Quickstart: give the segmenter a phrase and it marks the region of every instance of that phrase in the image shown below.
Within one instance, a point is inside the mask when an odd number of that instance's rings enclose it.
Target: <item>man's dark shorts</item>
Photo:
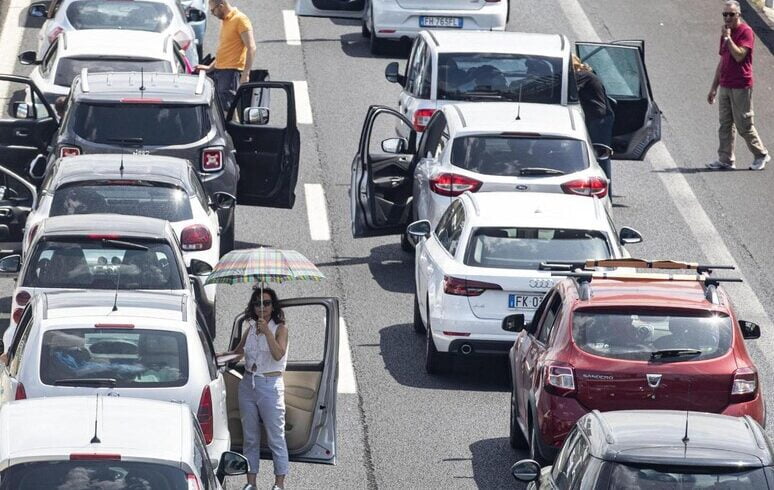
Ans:
[[[215,84],[215,88],[221,104],[222,110],[227,113],[235,97],[239,84],[241,73],[239,70],[231,69],[214,69],[209,73]]]

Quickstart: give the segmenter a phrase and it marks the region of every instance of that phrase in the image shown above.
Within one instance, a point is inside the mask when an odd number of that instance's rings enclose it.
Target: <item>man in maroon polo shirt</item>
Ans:
[[[709,104],[713,104],[717,96],[719,108],[719,137],[718,160],[708,164],[707,168],[722,170],[735,169],[735,130],[745,141],[755,158],[749,168],[755,170],[763,170],[766,164],[771,158],[761,141],[755,128],[753,120],[754,116],[752,100],[753,74],[753,58],[754,36],[752,29],[746,24],[741,22],[740,4],[736,0],[725,1],[723,12],[724,23],[719,48],[720,60],[717,67],[711,89],[707,98]]]

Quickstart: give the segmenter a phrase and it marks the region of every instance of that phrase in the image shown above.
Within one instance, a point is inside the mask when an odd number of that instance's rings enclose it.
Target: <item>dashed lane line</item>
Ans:
[[[327,213],[326,202],[323,188],[321,184],[304,184],[307,214],[311,239],[317,241],[326,241],[330,240],[330,231]]]
[[[308,88],[308,83],[305,81],[293,81],[295,98],[297,124],[306,124],[310,125],[313,124],[312,110],[310,100]]]
[[[282,10],[286,42],[289,45],[301,45],[301,40],[300,29],[298,19],[293,10]]]

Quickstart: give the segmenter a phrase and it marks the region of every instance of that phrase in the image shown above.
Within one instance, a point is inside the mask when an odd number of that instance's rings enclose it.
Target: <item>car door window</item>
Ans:
[[[564,481],[565,479],[564,472],[565,474],[565,468],[569,455],[574,449],[579,437],[582,437],[576,426],[567,437],[565,442],[556,459],[552,467],[551,474],[554,482]]]
[[[550,290],[544,297],[535,312],[533,316],[532,322],[534,325],[536,327],[540,325],[540,321],[548,307],[553,301],[554,294]],[[537,328],[532,330],[533,334],[537,332]]]
[[[465,220],[465,213],[463,205],[458,205],[456,211],[451,217],[449,228],[450,229],[449,236],[449,245],[447,249],[452,256],[456,255],[457,249],[464,226]]]
[[[194,450],[194,464],[198,472],[202,482],[203,490],[213,490],[217,488],[212,478],[213,472],[200,432],[198,425],[195,421],[194,424],[194,435],[195,439]]]
[[[18,372],[25,349],[32,329],[31,327],[33,323],[32,308],[28,307],[23,315],[20,323],[17,327],[16,334],[9,353],[10,360],[9,367],[9,371],[12,376],[16,377]]]
[[[456,201],[449,206],[440,219],[435,231],[436,238],[443,247],[448,250],[450,242],[450,226],[451,218],[460,202]]]
[[[547,343],[550,334],[554,327],[558,322],[560,315],[562,303],[562,299],[560,294],[556,294],[549,305],[545,315],[542,320],[539,331],[537,333],[538,340],[543,343]]]
[[[197,323],[197,329],[198,337],[202,346],[211,381],[217,378],[218,371],[215,352],[208,334],[204,331],[203,327]]]
[[[58,49],[59,42],[57,38],[49,47],[42,59],[40,67],[40,72],[43,77],[48,77],[51,71]]]
[[[205,211],[208,211],[209,207],[209,199],[200,181],[199,177],[193,169],[189,169],[189,178],[194,195],[197,199]]]
[[[641,54],[638,47],[632,46],[622,46],[587,44],[578,44],[577,47],[581,60],[592,67],[595,73],[601,78],[606,89],[607,95],[616,99],[637,99],[648,97],[642,82],[645,77]]]
[[[419,78],[422,65],[423,66],[426,48],[426,43],[423,41],[419,41],[419,44],[415,53],[415,57],[413,58],[412,63],[408,70],[408,77],[406,83],[406,90],[413,95],[419,96]]]
[[[438,148],[445,133],[448,142],[448,126],[446,118],[443,112],[437,111],[431,118],[424,132],[420,141],[417,154],[422,158],[434,158],[438,153]]]
[[[416,83],[416,95],[420,98],[425,99],[429,99],[431,94],[432,70],[432,53],[425,49],[422,57],[419,61],[419,72]]]
[[[572,446],[566,446],[568,450],[562,461],[561,467],[558,473],[555,477],[555,482],[558,488],[574,489],[579,488],[584,473],[584,469],[587,464],[589,456],[588,449],[588,444],[585,437],[580,431],[576,431],[576,436],[572,442]]]

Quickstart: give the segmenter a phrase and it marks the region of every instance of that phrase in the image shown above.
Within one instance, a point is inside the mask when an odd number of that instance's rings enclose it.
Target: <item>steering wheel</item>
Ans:
[[[651,340],[652,336],[653,328],[651,325],[643,325],[636,328],[636,339],[640,342],[645,342]]]

